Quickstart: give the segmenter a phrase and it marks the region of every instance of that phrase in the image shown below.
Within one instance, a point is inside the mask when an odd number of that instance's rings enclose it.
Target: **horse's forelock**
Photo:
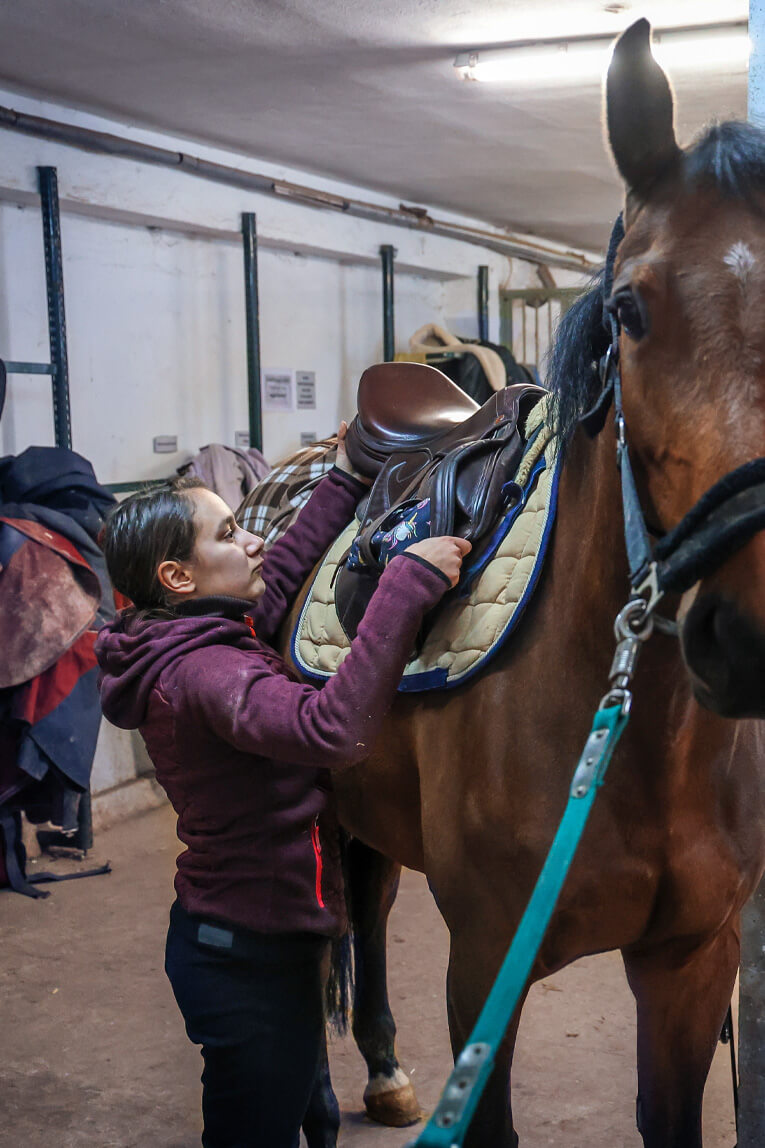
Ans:
[[[724,196],[744,199],[761,210],[765,193],[765,131],[750,123],[738,121],[726,121],[707,128],[685,153],[684,165],[686,176],[690,183],[711,182]]]

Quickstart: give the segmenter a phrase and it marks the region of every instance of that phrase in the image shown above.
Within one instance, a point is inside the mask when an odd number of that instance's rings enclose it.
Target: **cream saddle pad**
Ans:
[[[399,690],[408,692],[455,687],[480,670],[516,627],[539,579],[555,515],[560,464],[556,442],[546,421],[547,403],[544,398],[530,413],[525,429],[528,445],[515,479],[523,491],[523,498],[498,526],[486,558],[465,570],[459,588],[444,599],[417,655],[407,665]],[[334,607],[333,578],[338,562],[343,558],[359,528],[355,518],[331,547],[310,588],[292,639],[292,657],[305,677],[324,681],[335,673],[350,649],[350,642],[340,624]]]

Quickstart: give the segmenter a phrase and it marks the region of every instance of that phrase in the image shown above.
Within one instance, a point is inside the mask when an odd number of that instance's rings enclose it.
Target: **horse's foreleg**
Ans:
[[[399,1064],[395,1050],[396,1028],[388,1001],[386,945],[388,917],[397,893],[401,867],[354,838],[348,849],[348,865],[352,922],[354,935],[355,985],[352,1032],[367,1065],[370,1080],[363,1096],[368,1115],[378,1122],[392,1126],[405,1126],[415,1122],[421,1117],[421,1110],[412,1086]]]
[[[522,1001],[497,1054],[493,1071],[485,1087],[465,1140],[465,1148],[518,1148],[519,1140],[513,1126],[510,1083],[511,1066],[522,1005]],[[452,1049],[456,1059],[467,1040],[493,983],[497,969],[496,965],[484,966],[480,958],[480,948],[477,944],[473,942],[462,945],[452,942],[447,980],[447,1006]]]
[[[638,1052],[638,1082],[637,1123],[646,1148],[702,1148],[702,1104],[704,1087],[732,993],[739,961],[739,937],[736,925],[729,925],[721,934],[688,956],[667,945],[656,951],[623,953],[627,976],[637,1004]]]

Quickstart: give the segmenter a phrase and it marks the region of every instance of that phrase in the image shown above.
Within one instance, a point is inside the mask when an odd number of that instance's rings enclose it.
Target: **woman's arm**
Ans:
[[[183,705],[191,707],[193,718],[203,720],[217,735],[246,753],[313,767],[340,768],[365,759],[395,692],[413,648],[424,613],[435,605],[448,588],[449,579],[428,565],[401,554],[393,560],[382,575],[349,652],[335,676],[321,689],[296,682],[272,670],[265,661],[252,653],[218,646],[219,657],[208,647],[179,661],[175,675]]]
[[[271,641],[292,606],[293,602],[315,565],[352,519],[357,504],[365,492],[365,486],[349,474],[335,468],[322,479],[294,523],[265,554],[263,572],[266,590],[252,613],[256,634],[265,641]]]

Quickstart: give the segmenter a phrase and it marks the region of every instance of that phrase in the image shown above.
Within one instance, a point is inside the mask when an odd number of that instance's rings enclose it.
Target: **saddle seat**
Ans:
[[[346,445],[350,460],[358,471],[368,477],[375,477],[389,455],[424,448],[437,449],[480,436],[496,416],[495,412],[479,406],[442,372],[424,363],[379,363],[367,369],[360,379],[357,398],[358,415],[350,425]]]

